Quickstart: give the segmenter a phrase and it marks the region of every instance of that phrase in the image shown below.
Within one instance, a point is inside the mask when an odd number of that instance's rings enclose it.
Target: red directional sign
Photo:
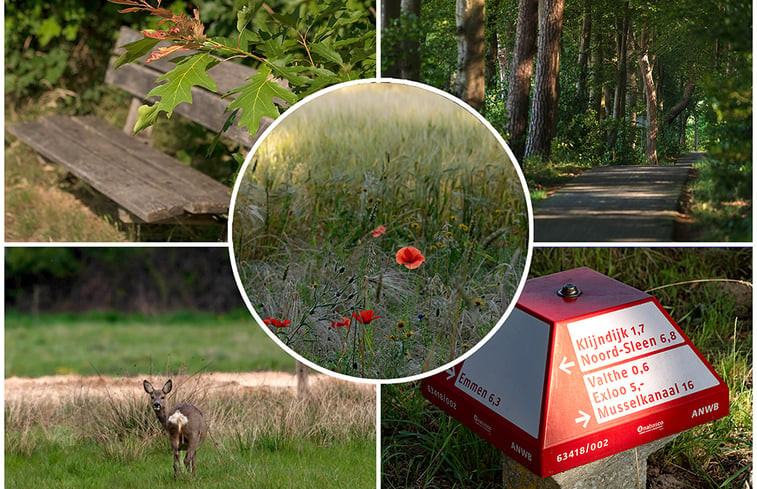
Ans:
[[[496,334],[476,353],[455,367],[421,382],[424,396],[538,475],[545,477],[696,426],[728,414],[728,388],[654,297],[587,268],[579,268],[528,281],[515,309]]]

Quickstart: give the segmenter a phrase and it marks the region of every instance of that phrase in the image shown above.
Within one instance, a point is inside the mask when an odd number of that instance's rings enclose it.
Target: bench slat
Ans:
[[[38,121],[10,126],[10,131],[45,157],[59,164],[146,222],[156,222],[183,215],[185,211],[191,213],[227,213],[231,192],[225,186],[177,160],[161,153],[92,116],[79,117],[47,116]]]

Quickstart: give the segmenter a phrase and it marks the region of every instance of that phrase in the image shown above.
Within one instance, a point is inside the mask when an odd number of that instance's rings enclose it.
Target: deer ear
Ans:
[[[165,394],[167,394],[171,391],[172,387],[172,381],[170,378],[165,384],[162,389]]]
[[[149,394],[153,394],[152,393],[154,390],[153,386],[146,380],[144,380],[143,383],[144,390]]]

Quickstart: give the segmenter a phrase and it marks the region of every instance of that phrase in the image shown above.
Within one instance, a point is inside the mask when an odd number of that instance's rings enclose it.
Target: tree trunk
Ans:
[[[693,76],[690,76],[684,88],[682,98],[668,113],[665,117],[665,123],[669,125],[679,116],[688,105],[691,99],[695,86],[693,79]]]
[[[562,21],[564,6],[564,0],[540,0],[539,5],[539,24],[538,47],[534,78],[534,88],[532,100],[528,136],[524,157],[539,156],[543,158],[549,158],[557,113],[559,64],[560,46],[562,31]]]
[[[588,94],[590,107],[596,112],[597,123],[601,123],[604,119],[603,106],[603,99],[604,83],[603,74],[604,52],[604,37],[599,29],[594,29],[594,48],[591,52],[590,64],[589,87],[589,92]]]
[[[647,29],[643,29],[638,48],[639,66],[642,78],[646,100],[648,126],[646,136],[645,155],[651,164],[658,165],[657,152],[656,153],[658,132],[657,121],[657,94],[654,79],[652,75],[653,64],[650,60],[649,53],[649,34]]]
[[[507,130],[509,137],[509,145],[517,160],[522,159],[525,148],[525,141],[528,122],[529,100],[536,48],[538,16],[538,0],[519,0],[515,42],[510,77],[508,97],[506,107],[509,119]]]
[[[625,103],[627,87],[628,39],[630,27],[630,10],[628,2],[625,2],[624,7],[623,15],[616,18],[616,55],[615,88],[613,97],[612,116],[614,122],[608,134],[607,147],[607,151],[614,161],[618,134],[621,126],[625,118]]]
[[[398,42],[396,45],[383,44],[381,75],[384,77],[399,78],[400,74],[402,53]],[[401,15],[401,0],[382,0],[382,27],[391,26]]]
[[[498,22],[495,9],[489,9],[486,18],[486,35],[487,41],[485,69],[486,80],[485,81],[485,86],[491,88],[497,87],[498,83],[498,57],[499,51],[497,33],[496,27]]]
[[[584,9],[581,35],[579,44],[578,63],[578,77],[576,83],[576,93],[580,106],[585,105],[588,99],[587,83],[588,63],[591,51],[591,39],[592,17],[587,5]]]
[[[404,39],[401,44],[402,50],[400,73],[401,78],[411,80],[420,81],[421,75],[421,46],[420,41],[413,31],[413,35]],[[401,11],[403,19],[419,19],[421,11],[421,0],[401,0]]]
[[[485,0],[457,0],[456,7],[456,18],[458,45],[458,69],[455,84],[455,94],[477,110],[483,109],[485,97]]]

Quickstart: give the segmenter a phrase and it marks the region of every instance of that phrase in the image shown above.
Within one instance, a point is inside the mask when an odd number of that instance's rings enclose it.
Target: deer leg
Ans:
[[[196,451],[200,441],[196,438],[194,438],[189,441],[187,448],[187,453],[185,457],[184,463],[187,468],[192,474],[192,475],[196,475]]]
[[[174,477],[177,477],[180,466],[179,443],[178,437],[172,437],[171,442],[173,453],[173,461]]]

